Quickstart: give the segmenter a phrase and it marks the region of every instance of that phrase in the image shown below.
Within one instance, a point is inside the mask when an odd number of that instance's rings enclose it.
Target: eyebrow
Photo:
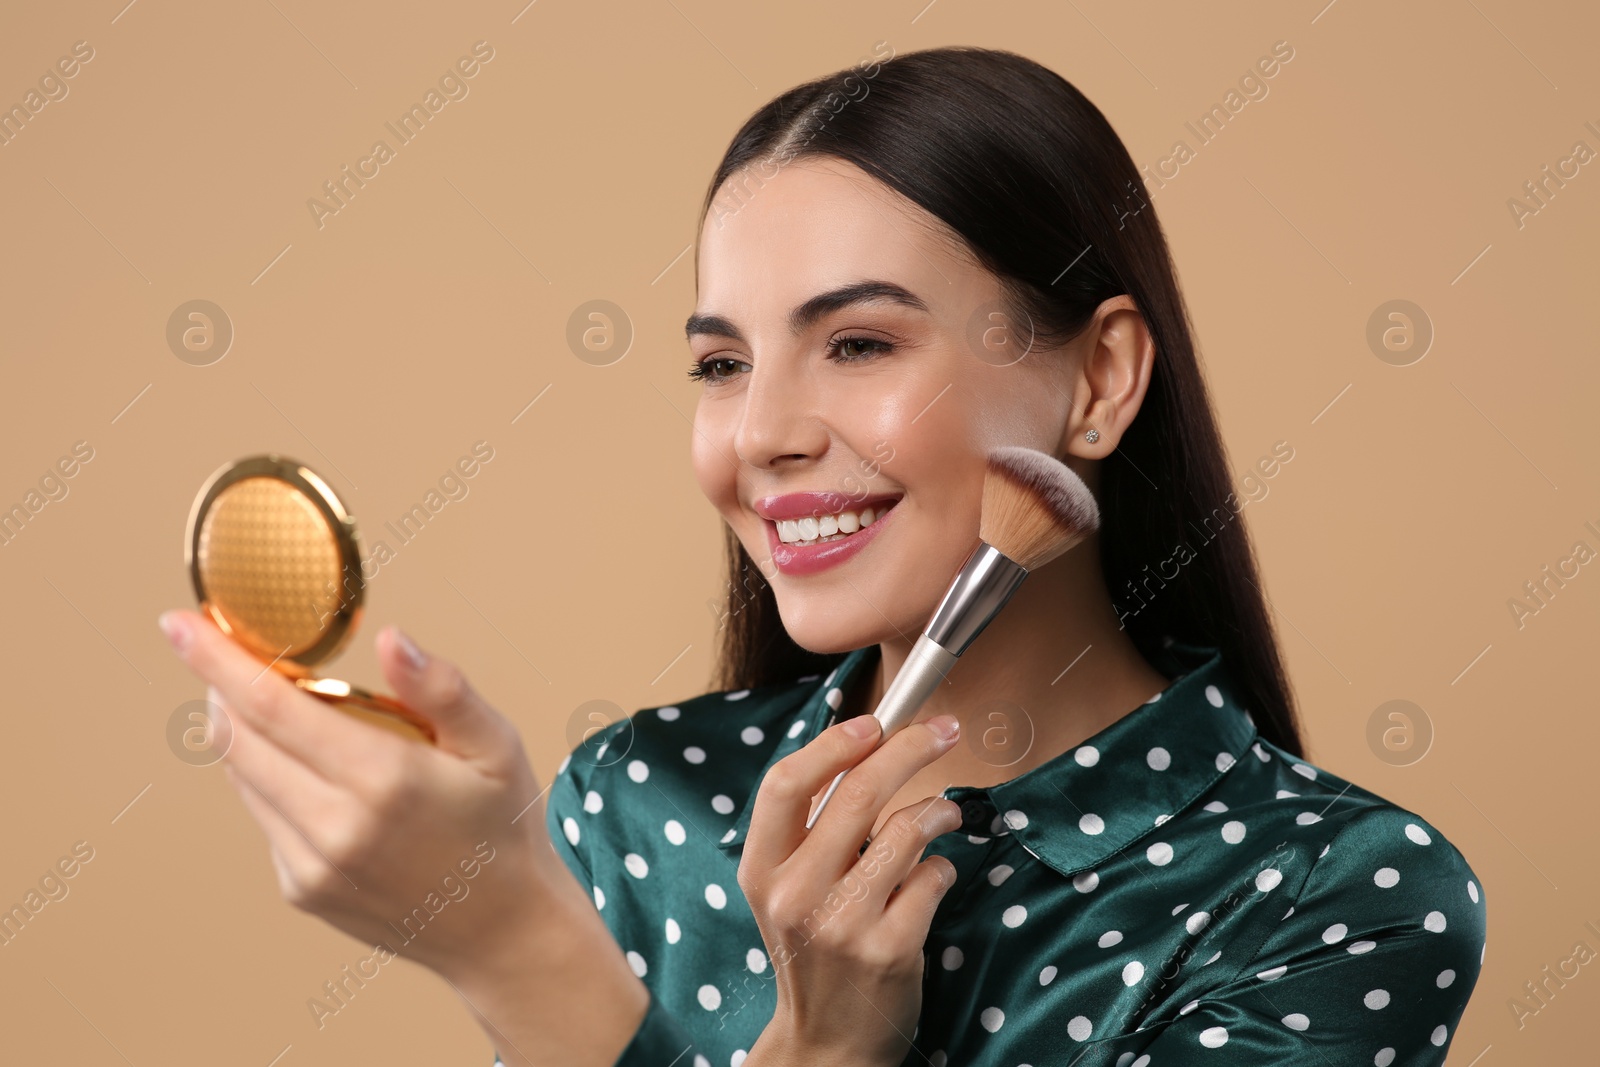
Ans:
[[[826,315],[846,307],[864,303],[890,303],[926,313],[930,310],[923,300],[910,291],[895,283],[878,280],[867,280],[849,284],[815,295],[790,311],[788,318],[789,331],[798,336]],[[686,324],[686,338],[701,334],[723,337],[743,343],[748,343],[739,328],[727,318],[715,314],[701,315],[691,315]]]

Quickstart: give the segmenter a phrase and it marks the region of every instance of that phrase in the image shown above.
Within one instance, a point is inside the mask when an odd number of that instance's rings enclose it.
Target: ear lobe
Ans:
[[[1072,455],[1099,460],[1115,450],[1143,403],[1154,368],[1155,344],[1146,323],[1127,296],[1119,296],[1105,303],[1116,305],[1100,313],[1098,333],[1083,337],[1081,384],[1088,397],[1069,425],[1061,447]]]

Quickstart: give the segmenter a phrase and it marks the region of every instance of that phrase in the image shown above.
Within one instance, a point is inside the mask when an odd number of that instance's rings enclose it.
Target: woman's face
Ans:
[[[787,164],[768,180],[738,176],[726,183],[702,227],[698,266],[698,305],[688,327],[691,354],[704,371],[691,450],[697,480],[773,588],[785,628],[798,645],[826,654],[896,639],[914,641],[977,540],[986,454],[997,446],[1024,445],[1059,456],[1072,408],[1068,392],[1074,349],[1025,356],[1027,338],[1009,335],[999,314],[998,280],[970,259],[932,216],[848,162],[815,158]],[[833,544],[790,549],[778,535],[819,537],[833,528],[822,516],[856,512],[872,503],[874,522]],[[827,299],[826,294],[871,283],[894,288],[855,299]],[[772,514],[817,516],[817,527],[775,522]],[[786,494],[834,494],[784,501]]]

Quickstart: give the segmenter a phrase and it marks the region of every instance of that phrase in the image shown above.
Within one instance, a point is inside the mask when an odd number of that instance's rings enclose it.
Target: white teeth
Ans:
[[[832,515],[775,521],[781,543],[806,545],[828,540],[836,540],[869,526],[888,511],[888,507],[868,507],[855,511],[847,511]]]

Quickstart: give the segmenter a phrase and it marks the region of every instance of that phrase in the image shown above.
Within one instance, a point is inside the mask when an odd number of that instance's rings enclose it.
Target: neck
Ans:
[[[1027,576],[1011,599],[959,659],[944,683],[923,704],[914,721],[920,722],[946,712],[960,720],[962,742],[939,760],[936,776],[979,787],[1008,780],[1080,744],[1163,689],[1169,681],[1144,659],[1120,625],[1100,572],[1098,535],[1092,535],[1067,553]],[[861,690],[861,710],[870,713],[905,661],[920,632],[912,632],[881,643],[876,673]]]

